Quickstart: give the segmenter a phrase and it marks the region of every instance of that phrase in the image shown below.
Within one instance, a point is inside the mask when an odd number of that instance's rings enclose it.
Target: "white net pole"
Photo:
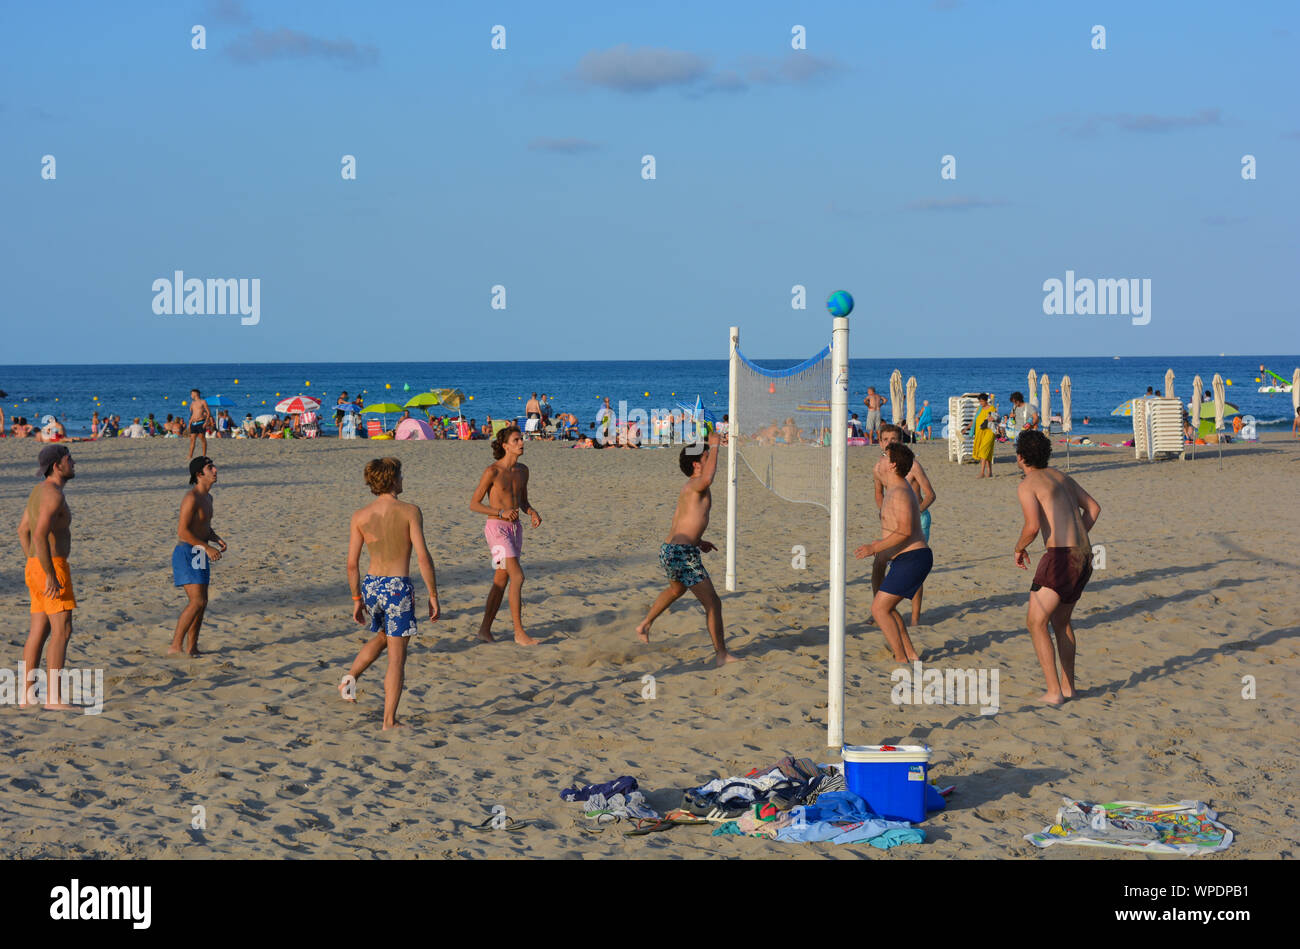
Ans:
[[[730,592],[736,591],[736,552],[738,470],[736,454],[740,429],[738,423],[738,326],[729,328],[729,341],[730,353],[729,360],[728,463],[728,475],[726,557],[725,589]]]
[[[849,321],[847,317],[836,317],[833,322],[832,353],[831,420],[830,546],[829,577],[828,746],[837,749],[843,745],[846,521],[846,497],[848,350]]]

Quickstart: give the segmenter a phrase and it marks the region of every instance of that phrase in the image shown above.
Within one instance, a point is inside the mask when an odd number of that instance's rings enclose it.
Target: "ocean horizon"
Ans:
[[[603,397],[608,396],[616,409],[624,401],[628,410],[672,409],[678,402],[694,402],[697,396],[718,417],[727,411],[727,359],[707,360],[594,360],[374,362],[265,362],[62,364],[0,367],[0,389],[8,394],[0,403],[8,421],[17,414],[37,423],[47,413],[59,418],[72,436],[88,434],[92,412],[120,414],[124,420],[185,414],[190,388],[197,387],[205,397],[220,395],[233,401],[232,417],[272,412],[278,399],[301,394],[319,398],[327,409],[344,390],[354,399],[360,390],[366,403],[391,402],[399,405],[431,388],[459,387],[467,397],[460,410],[469,419],[518,417],[531,393],[547,393],[556,411],[572,411],[587,430]],[[850,359],[850,411],[866,417],[862,404],[868,385],[887,395],[892,370],[917,378],[917,406],[929,399],[936,428],[947,411],[947,397],[971,391],[991,391],[999,407],[1006,408],[1011,391],[1027,393],[1030,368],[1050,378],[1053,406],[1060,408],[1059,381],[1067,373],[1072,379],[1072,416],[1077,433],[1115,434],[1132,431],[1127,419],[1110,415],[1113,408],[1151,387],[1163,390],[1166,369],[1175,371],[1174,395],[1189,399],[1194,375],[1200,374],[1207,389],[1216,371],[1229,381],[1228,400],[1264,428],[1289,428],[1293,412],[1290,395],[1258,393],[1261,363],[1289,380],[1300,355],[1276,355],[999,358]],[[754,359],[762,366],[785,369],[808,357]]]

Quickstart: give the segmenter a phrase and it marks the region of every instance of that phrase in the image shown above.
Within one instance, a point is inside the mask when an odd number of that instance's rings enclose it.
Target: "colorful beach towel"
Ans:
[[[1040,847],[1063,843],[1156,853],[1203,854],[1225,850],[1232,842],[1233,832],[1217,820],[1217,814],[1201,802],[1186,800],[1172,804],[1158,805],[1126,801],[1113,802],[1099,805],[1063,798],[1063,805],[1058,811],[1055,823],[1041,832],[1025,835],[1025,839]]]

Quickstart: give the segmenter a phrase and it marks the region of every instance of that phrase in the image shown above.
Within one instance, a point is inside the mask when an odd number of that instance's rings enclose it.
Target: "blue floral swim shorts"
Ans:
[[[709,576],[703,565],[699,546],[663,543],[660,548],[660,563],[670,581],[680,583],[689,588],[708,579]]]
[[[408,637],[417,634],[414,587],[410,577],[376,576],[366,575],[362,582],[363,601],[371,613],[371,632],[384,631],[389,637]]]

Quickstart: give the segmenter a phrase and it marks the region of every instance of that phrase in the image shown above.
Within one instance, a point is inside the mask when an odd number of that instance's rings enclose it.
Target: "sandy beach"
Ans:
[[[558,792],[574,783],[634,775],[660,811],[678,805],[682,790],[794,755],[826,760],[826,513],[782,502],[741,471],[740,589],[722,597],[728,645],[746,661],[715,670],[700,607],[687,596],[659,620],[647,647],[632,632],[664,581],[657,560],[681,482],[675,450],[576,451],[557,443],[529,442],[530,495],[545,523],[524,533],[524,623],[544,644],[527,650],[510,642],[508,616],[498,616],[496,645],[474,640],[491,572],[482,519],[467,508],[470,491],[490,456],[486,442],[210,441],[208,453],[220,466],[214,525],[231,546],[216,566],[198,660],[165,655],[184,595],[172,586],[170,558],[185,481],[186,441],[154,439],[71,444],[78,474],[66,491],[73,518],[74,627],[68,666],[105,671],[100,715],[1,708],[0,816],[13,858],[612,857],[1148,859],[1061,846],[1039,851],[1022,837],[1051,823],[1061,799],[1208,802],[1237,836],[1224,857],[1294,857],[1300,826],[1295,800],[1300,662],[1299,441],[1272,433],[1189,461],[1135,462],[1131,449],[1072,449],[1072,473],[1103,507],[1091,540],[1106,553],[1077,610],[1079,697],[1059,709],[1038,706],[1042,678],[1024,624],[1029,576],[1011,563],[1020,521],[1012,447],[999,444],[993,480],[977,480],[977,466],[949,464],[941,441],[917,446],[937,493],[932,538],[935,562],[914,643],[934,666],[1000,670],[1000,710],[891,703],[892,659],[869,618],[869,567],[850,552],[879,535],[869,473],[878,450],[850,447],[846,741],[932,745],[931,775],[957,787],[946,809],[926,821],[927,842],[891,850],[720,837],[693,826],[636,838],[593,827]],[[381,733],[384,658],[361,679],[356,706],[341,702],[335,688],[367,633],[352,622],[346,568],[348,516],[371,497],[361,475],[366,460],[389,453],[404,460],[405,499],[422,506],[444,617],[422,625],[408,662],[402,731]],[[2,667],[17,669],[30,615],[16,528],[35,476],[36,442],[0,439]],[[476,830],[496,806],[534,826],[513,834]],[[712,541],[725,538],[725,461],[715,487]],[[725,560],[721,551],[704,559],[721,591]],[[807,548],[806,570],[792,569],[793,546]],[[655,698],[642,699],[644,675],[655,676]],[[1243,698],[1243,677],[1253,675],[1258,697]],[[207,829],[191,827],[200,806]]]

